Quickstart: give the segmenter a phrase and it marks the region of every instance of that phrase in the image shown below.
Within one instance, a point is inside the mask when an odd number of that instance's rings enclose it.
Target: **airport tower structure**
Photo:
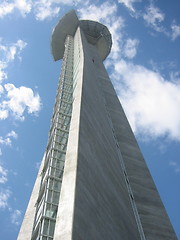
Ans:
[[[107,27],[98,22],[87,20],[79,20],[74,9],[64,16],[53,30],[51,44],[53,57],[55,61],[63,59],[62,66],[51,124],[47,146],[22,224],[17,240],[176,240],[177,238],[166,212],[149,171],[109,77],[103,63],[110,52],[112,44],[111,35]]]

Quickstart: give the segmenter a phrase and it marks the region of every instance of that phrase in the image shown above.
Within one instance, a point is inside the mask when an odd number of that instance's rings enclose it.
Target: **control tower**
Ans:
[[[63,59],[62,66],[51,124],[47,146],[18,237],[18,240],[170,240],[177,239],[153,181],[114,89],[103,64],[111,49],[112,43],[111,35],[107,27],[97,22],[88,20],[79,20],[74,10],[66,14],[59,22],[52,33],[51,50],[55,61]]]

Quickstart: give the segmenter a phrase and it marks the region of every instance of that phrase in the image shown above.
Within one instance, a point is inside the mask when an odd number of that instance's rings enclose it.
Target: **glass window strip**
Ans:
[[[62,177],[63,173],[65,156],[66,152],[67,140],[71,117],[73,96],[73,58],[73,41],[72,37],[68,36],[66,40],[66,46],[63,60],[62,72],[65,72],[61,74],[60,79],[58,86],[58,91],[56,97],[56,101],[50,130],[46,156],[45,159],[45,164],[42,173],[42,180],[44,184],[39,194],[39,202],[43,207],[43,214],[41,210],[42,206],[38,206],[36,212],[36,216],[32,238],[33,240],[36,232],[39,227],[37,238],[35,238],[39,240],[44,238],[40,237],[46,237],[43,239],[53,239],[53,235],[55,226],[55,220],[51,229],[51,220],[45,221],[50,218],[45,217],[45,213],[46,214],[56,219],[57,207],[57,203],[59,199]],[[48,203],[48,196],[50,200],[50,195],[52,202]],[[68,61],[71,59],[70,64]],[[69,54],[69,58],[67,57]],[[62,161],[60,160],[62,157]]]

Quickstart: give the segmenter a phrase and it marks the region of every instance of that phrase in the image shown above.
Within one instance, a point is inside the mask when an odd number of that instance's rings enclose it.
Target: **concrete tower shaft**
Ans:
[[[176,236],[152,178],[113,86],[105,68],[103,62],[110,52],[112,43],[111,36],[107,27],[100,23],[88,20],[78,20],[75,11],[71,11],[62,18],[53,31],[52,35],[51,48],[54,60],[63,59],[62,65],[47,146],[42,163],[17,240],[120,240],[177,240]]]
[[[67,34],[68,35],[74,36],[76,30],[79,25],[81,29],[82,29],[86,37],[87,41],[91,44],[96,46],[99,54],[103,61],[104,60],[105,60],[111,50],[112,42],[111,34],[106,26],[98,22],[89,20],[79,20],[77,17],[76,13],[73,9],[63,17],[56,26],[53,31],[52,36],[51,47],[53,56],[55,61],[59,60],[63,58],[64,51],[65,49],[64,45]]]

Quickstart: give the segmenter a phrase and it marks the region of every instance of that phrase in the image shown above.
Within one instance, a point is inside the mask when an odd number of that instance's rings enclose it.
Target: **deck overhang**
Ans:
[[[64,45],[67,34],[68,35],[74,36],[76,30],[79,25],[86,37],[88,42],[96,46],[100,56],[104,61],[110,52],[112,44],[112,40],[111,35],[107,27],[104,25],[98,22],[89,20],[79,20],[74,10],[72,10],[63,17],[59,22],[54,29],[52,33],[51,46],[52,55],[53,55],[55,61],[62,59],[63,57],[65,47]]]

